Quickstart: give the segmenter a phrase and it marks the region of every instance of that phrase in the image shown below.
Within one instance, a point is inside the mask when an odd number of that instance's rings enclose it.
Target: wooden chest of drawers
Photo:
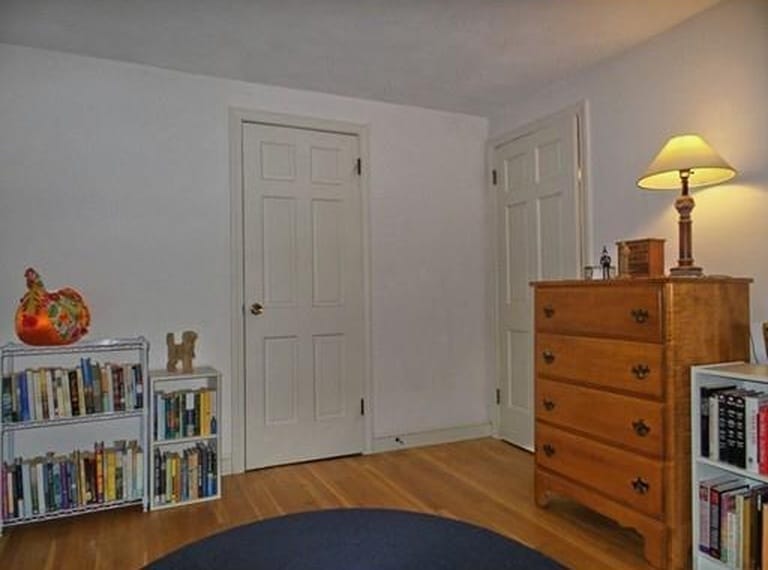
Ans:
[[[604,281],[559,281],[535,283],[535,366],[536,462],[535,481],[537,502],[544,507],[552,495],[567,496],[639,532],[644,538],[644,555],[651,564],[660,568],[690,568],[691,558],[690,487],[690,390],[689,369],[692,364],[749,360],[749,280],[724,278],[672,279],[658,278]]]

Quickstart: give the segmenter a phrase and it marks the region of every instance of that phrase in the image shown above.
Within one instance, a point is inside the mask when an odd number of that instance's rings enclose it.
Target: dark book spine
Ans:
[[[20,374],[13,374],[12,377],[12,388],[11,392],[12,404],[12,413],[13,421],[21,421],[20,401],[21,403],[20,384]]]
[[[160,495],[163,499],[164,503],[168,502],[167,491],[168,493],[167,484],[167,453],[162,453],[160,461]]]
[[[728,419],[727,404],[727,393],[718,393],[718,434],[719,456],[719,460],[726,463],[730,463],[730,455],[727,440],[727,423]]]
[[[68,464],[68,460],[62,460],[59,465],[61,476],[61,484],[62,506],[65,509],[70,507],[71,499],[69,491],[71,482],[69,477]]]
[[[14,506],[14,517],[23,517],[24,513],[23,503],[24,501],[24,495],[21,460],[17,458],[14,468],[13,478],[14,482],[14,493],[15,497]]]
[[[734,395],[732,406],[735,426],[734,427],[734,441],[733,462],[737,467],[746,468],[746,429],[745,406],[745,398],[743,393]]]
[[[56,509],[54,491],[54,475],[52,458],[49,457],[45,465],[45,481],[47,492],[47,510],[52,511]]]
[[[715,489],[710,490],[710,541],[709,554],[716,559],[720,559],[720,493]]]
[[[24,372],[18,374],[19,390],[19,417],[20,421],[26,421],[30,420],[30,412],[28,403],[29,401],[29,393],[28,395],[29,388],[26,376]]]
[[[75,370],[68,370],[67,373],[70,390],[70,396],[72,412],[72,416],[77,416],[81,415],[80,407],[80,403],[78,393],[78,389],[77,374]]]
[[[92,386],[93,398],[93,406],[95,414],[103,412],[102,388],[101,369],[98,363],[89,363]]]
[[[2,422],[4,423],[13,421],[13,407],[12,384],[12,378],[10,375],[2,376],[2,384],[0,397],[2,398],[1,402],[2,408]]]
[[[153,486],[155,498],[155,502],[159,503],[161,495],[160,478],[160,469],[161,457],[159,449],[155,449],[153,453],[154,457],[153,478]]]

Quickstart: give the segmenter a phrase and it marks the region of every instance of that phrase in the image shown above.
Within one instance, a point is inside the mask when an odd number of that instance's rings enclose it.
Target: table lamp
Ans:
[[[694,265],[692,253],[691,214],[695,204],[693,199],[689,194],[689,189],[721,183],[734,177],[736,172],[710,145],[695,133],[671,137],[662,148],[637,182],[638,187],[650,190],[676,190],[682,187],[682,192],[675,202],[675,207],[679,214],[679,255],[678,266],[670,269],[671,276],[703,276],[702,268]]]

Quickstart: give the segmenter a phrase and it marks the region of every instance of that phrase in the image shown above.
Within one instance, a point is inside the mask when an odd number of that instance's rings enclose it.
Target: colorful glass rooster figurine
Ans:
[[[21,300],[15,316],[15,327],[17,336],[24,342],[31,345],[62,345],[76,342],[87,333],[90,322],[90,313],[80,293],[70,287],[51,292],[47,292],[39,275],[34,269],[28,268],[25,272],[27,291]]]

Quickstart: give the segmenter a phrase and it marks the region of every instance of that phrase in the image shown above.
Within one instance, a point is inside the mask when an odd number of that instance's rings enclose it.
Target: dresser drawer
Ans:
[[[537,334],[535,340],[535,363],[537,376],[561,378],[591,383],[600,386],[659,398],[663,397],[663,345],[657,344],[574,336],[550,334]]]
[[[536,422],[536,463],[538,467],[545,468],[602,493],[610,498],[651,516],[658,517],[663,514],[662,489],[663,473],[661,461],[647,458],[578,436],[547,425],[541,422]]]
[[[567,287],[537,288],[535,299],[535,324],[537,332],[548,332],[621,338],[654,342],[662,342],[662,290],[660,285],[614,286],[593,284],[576,287]]]
[[[625,447],[659,457],[663,454],[663,405],[659,403],[543,379],[538,379],[536,387],[536,419],[556,424],[563,427],[575,429]]]

